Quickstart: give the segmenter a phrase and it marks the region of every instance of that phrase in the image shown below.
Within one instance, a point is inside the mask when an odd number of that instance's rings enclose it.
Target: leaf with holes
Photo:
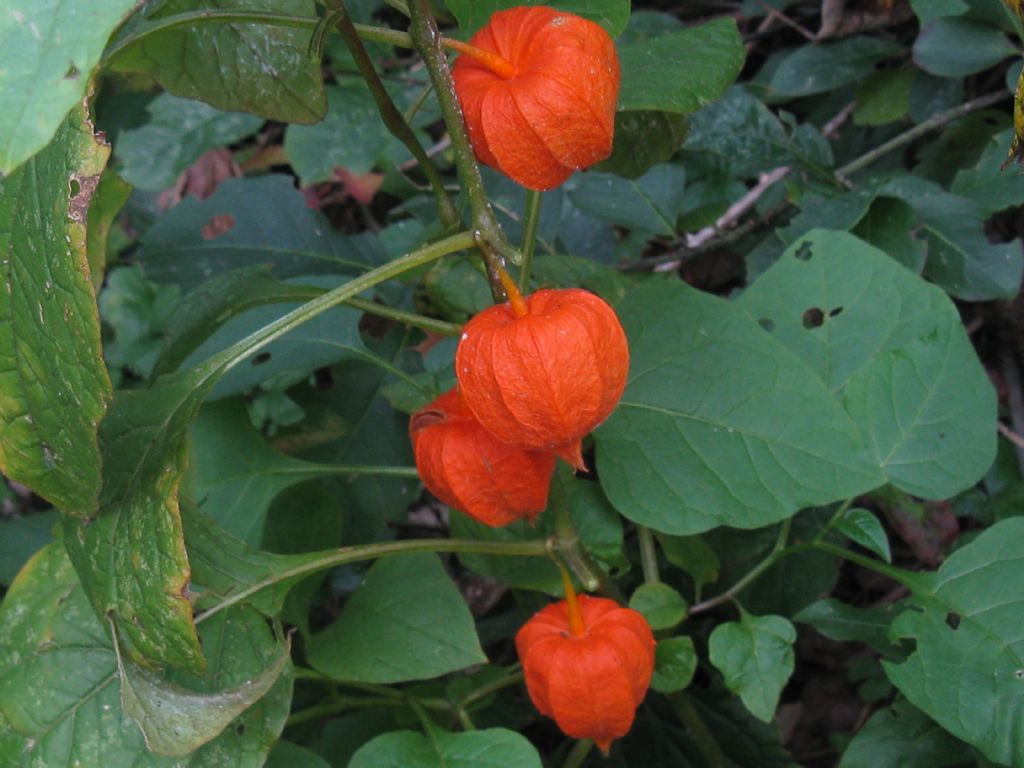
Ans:
[[[389,557],[378,561],[369,571],[360,587],[347,602],[337,620],[326,629],[310,638],[307,650],[311,665],[333,679],[381,683],[428,679],[486,661],[468,607],[434,554],[412,554]]]
[[[312,123],[324,118],[326,104],[319,63],[307,50],[317,20],[313,0],[188,0],[166,0],[146,7],[118,32],[107,54],[115,71],[152,75],[168,91],[177,96],[205,101],[220,110],[248,112],[283,122]],[[167,18],[200,11],[254,11],[309,19],[308,28],[280,24],[209,20],[185,26],[162,24]]]
[[[806,361],[843,398],[848,412],[867,434],[877,466],[901,489],[930,498],[946,498],[974,484],[992,463],[995,447],[995,394],[964,331],[959,313],[943,292],[897,264],[885,254],[846,233],[815,230],[791,246],[774,266],[761,276],[738,301],[771,334]]]
[[[5,287],[0,292],[0,469],[8,477],[27,486],[70,515],[87,516],[95,510],[102,480],[97,431],[112,391],[100,348],[100,325],[86,254],[86,221],[90,203],[110,150],[93,136],[92,125],[80,107],[64,120],[52,142],[27,164],[0,181],[0,272]],[[2,14],[5,22],[16,13],[13,9]]]
[[[14,766],[101,765],[105,768],[168,768],[181,762],[148,753],[139,727],[122,709],[117,659],[108,628],[94,614],[60,543],[54,543],[32,559],[13,584],[0,610],[0,764]],[[291,699],[291,674],[281,670],[265,696],[250,701],[242,714],[219,724],[216,733],[209,722],[177,732],[178,745],[195,744],[187,764],[192,768],[214,768],[228,764],[242,768],[259,768],[284,725]],[[203,636],[214,661],[203,680],[178,680],[194,689],[198,708],[216,707],[219,689],[232,687],[264,673],[273,658],[281,659],[281,645],[264,621],[247,609],[223,614],[203,627]]]
[[[95,0],[87,4],[66,3],[61,0],[8,0],[0,17],[0,176],[9,173],[49,143],[64,121],[69,111],[81,102],[108,37],[137,4],[137,0]]]
[[[1016,765],[1024,764],[1024,720],[1019,716],[1024,706],[1024,640],[1020,631],[1024,597],[1016,587],[1024,581],[1024,518],[1017,517],[1002,521],[981,533],[975,540],[952,554],[935,574],[914,574],[912,606],[894,621],[891,636],[915,640],[915,650],[903,663],[883,662],[887,676],[909,700],[955,736],[979,749],[987,758],[999,764]]]
[[[884,482],[855,426],[815,373],[746,314],[742,307],[696,291],[681,283],[656,281],[631,291],[617,309],[630,341],[631,369],[628,385],[616,412],[596,432],[598,473],[609,500],[627,518],[669,534],[692,534],[722,525],[755,528],[789,517],[803,507],[825,504],[866,491]]]
[[[771,722],[782,690],[794,669],[793,643],[796,639],[796,630],[790,622],[781,616],[753,616],[744,612],[739,622],[720,623],[713,631],[709,639],[709,655],[711,662],[723,675],[728,688],[738,694],[749,711],[764,722]]]

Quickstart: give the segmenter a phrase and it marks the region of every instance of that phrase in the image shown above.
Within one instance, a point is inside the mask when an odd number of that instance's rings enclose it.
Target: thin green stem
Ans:
[[[579,768],[587,757],[594,746],[594,741],[590,739],[583,739],[577,741],[567,755],[565,760],[562,765],[562,768]]]
[[[460,218],[444,187],[444,183],[439,173],[401,112],[394,103],[384,84],[381,80],[343,0],[325,0],[328,7],[341,12],[336,25],[374,99],[385,127],[403,143],[417,161],[433,190],[439,217],[446,231],[451,231],[458,227]]]
[[[454,160],[470,207],[473,228],[480,243],[488,247],[482,249],[485,260],[500,256],[508,258],[516,264],[520,263],[520,254],[509,243],[497,220],[486,193],[483,182],[468,136],[447,59],[443,47],[443,39],[431,14],[427,0],[413,0],[409,4],[411,25],[410,32],[415,47],[423,59],[437,95],[439,105],[451,139]],[[492,279],[492,293],[504,293],[496,289]]]
[[[709,768],[729,768],[731,764],[715,737],[688,694],[684,692],[678,692],[668,697],[677,716],[695,742]]]
[[[809,549],[816,550],[842,558],[887,577],[908,588],[918,592],[922,590],[919,575],[873,559],[848,549],[822,541],[814,541],[807,544],[794,546],[787,551],[794,552]]]
[[[777,539],[770,553],[747,573],[724,592],[714,597],[690,607],[688,614],[692,615],[705,612],[727,602],[733,601],[737,595],[779,560],[792,552],[793,548],[786,549],[792,522],[792,518],[788,518],[781,525]]]
[[[522,682],[524,675],[520,666],[516,665],[515,670],[506,675],[495,680],[474,690],[468,694],[458,702],[457,707],[463,709],[467,709],[477,702],[491,694],[508,687],[515,686]]]
[[[652,531],[647,526],[637,525],[637,532],[641,558],[641,562],[645,583],[654,584],[660,583],[660,577],[656,547]]]
[[[431,244],[368,272],[306,303],[272,322],[226,349],[205,363],[208,371],[226,371],[243,361],[263,347],[290,331],[327,310],[350,299],[380,283],[435,260],[445,255],[472,247],[474,241],[471,233],[462,232]]]
[[[279,476],[298,475],[311,477],[332,476],[365,476],[388,477],[415,479],[419,477],[417,469],[414,467],[396,466],[314,464],[310,466],[289,466],[274,470],[268,474]]]
[[[459,336],[463,326],[394,308],[372,301],[359,298],[352,298],[345,301],[345,305],[376,316],[392,320],[399,323],[446,336]]]
[[[814,536],[813,542],[820,542],[826,534],[838,523],[844,514],[849,508],[854,500],[854,496],[843,502],[836,511],[830,518],[826,525]]]
[[[352,710],[364,708],[399,707],[406,706],[404,701],[388,699],[378,699],[358,697],[339,697],[334,697],[314,706],[301,710],[292,714],[287,718],[286,727],[292,726],[320,719]]]
[[[549,508],[552,514],[554,531],[554,549],[564,560],[580,581],[585,591],[592,592],[596,591],[608,597],[619,598],[618,589],[608,576],[593,560],[583,546],[577,529],[570,512],[567,495],[564,489],[564,483],[556,481],[552,483],[549,498]],[[564,476],[569,470],[561,466],[558,473]]]
[[[472,731],[476,730],[476,727],[467,711],[460,707],[456,709],[456,714],[464,731]]]
[[[525,293],[529,291],[532,264],[536,243],[536,239],[540,221],[540,215],[543,192],[534,190],[527,190],[524,210],[523,227],[523,237],[521,245],[522,257],[522,262],[519,273],[519,285],[520,291]]]
[[[503,556],[532,557],[548,556],[548,542],[544,540],[514,541],[509,542],[450,539],[418,539],[353,546],[325,552],[306,562],[268,577],[228,596],[196,617],[195,623],[199,624],[222,610],[245,601],[253,595],[275,584],[341,565],[388,556],[418,552],[463,552]]]

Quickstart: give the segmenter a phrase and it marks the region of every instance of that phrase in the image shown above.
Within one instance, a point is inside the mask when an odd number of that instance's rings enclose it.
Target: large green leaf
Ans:
[[[620,226],[652,234],[673,235],[677,218],[681,211],[686,174],[682,167],[667,164],[654,167],[635,180],[627,179],[612,174],[591,172],[577,176],[569,185],[570,198],[578,209],[594,217],[608,221]]]
[[[617,112],[615,121],[613,151],[607,159],[594,166],[595,171],[612,173],[631,179],[638,178],[654,166],[668,161],[682,142],[687,132],[687,119],[681,115],[663,111],[640,110],[636,111]]]
[[[973,199],[982,206],[986,214],[990,215],[1010,207],[1024,204],[1024,189],[1018,174],[1003,172],[1001,167],[1013,135],[1011,128],[990,137],[982,153],[974,165],[958,172],[950,188],[950,192]]]
[[[843,392],[846,408],[866,433],[879,466],[893,482],[910,493],[944,499],[974,484],[991,464],[995,449],[995,399],[993,390],[962,327],[959,313],[943,292],[902,267],[880,251],[846,233],[815,230],[791,246],[777,263],[756,281],[738,302],[781,342],[804,359],[835,392]]]
[[[794,514],[800,508],[828,503],[866,491],[884,482],[855,426],[816,374],[736,305],[696,291],[681,283],[658,281],[633,290],[617,308],[630,341],[632,373],[619,407],[595,435],[598,444],[597,463],[601,482],[610,500],[625,517],[667,533],[691,534],[722,525],[750,528],[763,526]]]
[[[924,24],[913,46],[913,61],[926,72],[943,77],[961,77],[982,71],[1019,52],[1001,30],[988,24],[962,18],[947,17],[935,19]]]
[[[902,51],[899,45],[879,37],[855,36],[840,41],[803,45],[787,56],[771,74],[768,84],[770,96],[788,99],[828,92],[847,84],[859,81],[874,71],[877,63]]]
[[[794,669],[793,643],[796,639],[796,630],[788,620],[779,616],[754,616],[744,612],[739,622],[727,622],[718,625],[709,637],[709,656],[713,665],[721,671],[730,690],[738,694],[749,711],[764,722],[771,722],[782,690]]]
[[[882,766],[899,766],[903,768],[942,768],[946,766],[974,765],[972,750],[947,732],[919,710],[903,699],[875,713],[849,743],[839,764],[839,768],[878,768]]]
[[[241,113],[223,112],[200,101],[180,98],[168,93],[161,93],[147,105],[150,121],[137,129],[121,131],[116,142],[116,155],[123,164],[121,175],[134,186],[142,190],[159,191],[172,186],[180,173],[207,151],[233,143],[255,132],[264,123],[261,118]]]
[[[1024,273],[1024,256],[1019,238],[1007,243],[991,244],[985,235],[984,224],[987,214],[982,206],[970,199],[946,192],[934,182],[919,177],[902,177],[889,182],[879,192],[883,194],[902,199],[916,211],[928,248],[928,259],[924,274],[955,297],[971,301],[980,301],[1017,296]]]
[[[258,768],[283,727],[291,699],[291,672],[267,673],[273,659],[287,661],[287,653],[261,618],[247,610],[236,610],[211,619],[203,629],[204,639],[214,661],[203,679],[179,680],[193,690],[190,713],[197,722],[178,731],[174,739],[181,752],[188,743],[195,747],[186,761],[158,756],[147,751],[141,729],[122,709],[117,659],[108,628],[94,613],[59,542],[38,553],[14,583],[0,610],[0,764],[13,767],[78,765],[111,768],[213,768],[226,765]],[[229,718],[217,714],[220,705],[230,704],[223,691],[270,673],[278,680],[261,700],[255,694]],[[163,726],[166,684],[157,683],[145,694],[158,713],[146,724],[150,729]]]
[[[69,514],[84,516],[94,512],[101,484],[100,455],[96,436],[111,390],[100,348],[100,326],[86,255],[86,222],[90,201],[108,157],[109,149],[94,137],[92,127],[82,108],[77,108],[64,120],[52,142],[32,161],[0,181],[0,273],[6,290],[0,290],[0,468],[6,476],[27,486]],[[6,9],[0,25],[19,15],[15,9]],[[32,13],[22,23],[35,25]],[[50,97],[35,93],[42,102]],[[0,63],[0,83],[4,66]]]
[[[69,111],[81,101],[108,37],[137,3],[137,0],[98,0],[85,4],[78,3],[68,4],[60,0],[8,0],[0,17],[0,176],[7,174],[49,143]],[[54,188],[65,189],[63,182]]]
[[[891,635],[916,641],[915,651],[902,663],[883,662],[887,676],[913,703],[955,736],[975,746],[995,763],[1014,765],[1024,764],[1024,639],[1020,630],[1024,598],[1018,587],[1024,580],[1024,518],[1016,517],[1001,522],[982,532],[973,542],[955,552],[935,574],[914,575],[912,606],[895,620]]]
[[[308,652],[311,665],[334,679],[381,683],[428,679],[486,661],[468,608],[436,556],[430,553],[383,558],[371,568],[361,586],[347,602],[338,619],[326,629],[309,639]]]
[[[316,274],[359,273],[383,258],[383,252],[372,236],[348,237],[336,232],[323,215],[310,209],[290,176],[268,175],[251,179],[233,179],[223,182],[209,199],[202,201],[189,197],[159,219],[142,238],[138,256],[148,278],[160,283],[174,283],[189,291],[211,277],[235,269],[263,264],[273,264],[273,275],[279,279]]]
[[[723,18],[648,39],[630,41],[621,45],[619,52],[622,75],[619,109],[624,111],[654,110],[684,114],[694,112],[721,96],[739,74],[745,59],[746,51],[734,20]]]
[[[523,735],[501,728],[493,728],[462,733],[433,732],[431,738],[412,731],[398,731],[382,734],[364,745],[353,755],[349,768],[514,768],[542,768],[540,758],[535,749]]]
[[[324,117],[326,105],[319,62],[308,50],[316,15],[313,0],[165,0],[149,4],[126,25],[112,42],[114,70],[150,74],[168,91],[182,97],[202,100],[222,110],[248,112],[283,122],[313,123]],[[255,11],[310,18],[310,28],[240,22],[222,23],[198,20],[192,25],[161,26],[161,21],[169,17],[202,10]]]
[[[467,36],[488,22],[493,12],[518,6],[547,5],[563,11],[577,14],[598,23],[614,36],[619,34],[628,24],[630,17],[630,0],[524,0],[454,0],[448,0],[447,7],[456,17],[461,32]]]
[[[0,519],[0,585],[7,585],[11,583],[23,565],[38,551],[52,540],[52,531],[59,519],[57,510],[35,512],[18,517]]]

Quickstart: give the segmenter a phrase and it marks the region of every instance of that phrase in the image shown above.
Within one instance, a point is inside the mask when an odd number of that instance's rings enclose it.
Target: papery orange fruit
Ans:
[[[499,527],[523,518],[531,520],[545,509],[556,458],[552,452],[522,449],[501,442],[479,424],[455,388],[437,398],[411,418],[409,428],[417,468],[424,485],[441,501],[490,526]]]
[[[606,31],[590,20],[545,6],[522,6],[494,13],[489,22],[472,37],[468,46],[449,43],[462,53],[453,67],[453,78],[475,154],[480,161],[508,175],[519,184],[533,190],[548,190],[564,182],[574,172],[610,156],[620,79],[619,63],[614,43]]]
[[[483,310],[466,323],[456,354],[456,373],[464,400],[481,425],[506,443],[530,449],[552,449],[576,468],[584,468],[580,440],[609,416],[623,393],[629,368],[629,354],[626,336],[612,307],[596,295],[581,289],[544,290]]]
[[[625,735],[633,723],[636,709],[645,697],[654,670],[655,642],[649,623],[638,611],[619,606],[614,600],[580,595],[577,599],[583,626],[572,627],[569,602],[565,600],[549,605],[533,616],[517,633],[515,642],[530,698],[541,713],[554,719],[562,731],[572,738],[592,738],[606,754],[612,741]]]

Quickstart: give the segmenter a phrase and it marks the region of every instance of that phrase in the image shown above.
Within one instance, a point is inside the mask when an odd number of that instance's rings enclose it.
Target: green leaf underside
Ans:
[[[99,60],[107,39],[128,12],[137,4],[135,0],[97,0],[87,3],[68,3],[61,0],[8,0],[0,17],[0,176],[10,172],[49,143],[71,109],[82,100],[92,71]]]
[[[110,768],[177,768],[183,762],[147,752],[139,726],[122,710],[117,660],[108,629],[94,614],[58,541],[40,552],[16,580],[0,610],[0,764],[20,768],[77,764]],[[264,698],[254,703],[227,729],[211,734],[209,724],[178,734],[182,741],[206,741],[188,759],[189,768],[216,768],[227,765],[250,768],[262,765],[271,744],[281,732],[291,699],[291,674],[285,670]],[[214,662],[204,679],[187,681],[197,693],[196,707],[216,710],[221,692],[263,672],[267,661],[282,654],[281,647],[264,621],[247,610],[228,613],[203,629]],[[148,692],[151,696],[162,696],[159,684]]]
[[[613,36],[617,35],[629,24],[631,0],[450,0],[445,4],[458,21],[460,33],[467,36],[486,24],[494,12],[520,6],[545,5],[581,16],[601,25]]]
[[[779,616],[753,616],[743,612],[740,622],[729,622],[718,625],[709,637],[709,654],[712,664],[722,672],[728,688],[739,695],[749,711],[764,722],[771,722],[782,690],[794,669],[793,643],[796,639],[796,630],[788,620]]]
[[[366,743],[353,756],[348,768],[541,768],[540,758],[535,749],[523,735],[501,728],[459,733],[434,732],[431,739],[420,733],[409,731],[396,731],[383,734]]]
[[[638,40],[622,44],[619,49],[622,78],[619,105],[620,111],[653,110],[683,114],[692,113],[721,96],[739,74],[745,59],[746,51],[734,20],[723,18],[648,39]]]
[[[681,283],[657,282],[632,291],[617,308],[631,345],[631,377],[619,407],[595,435],[598,445],[597,462],[602,484],[611,502],[628,518],[668,534],[693,534],[721,525],[749,528],[760,527],[792,515],[800,508],[823,504],[861,493],[884,482],[858,431],[817,376],[736,305],[696,291]]]
[[[846,409],[866,434],[878,467],[901,489],[930,498],[946,498],[976,483],[995,456],[995,393],[962,327],[958,311],[941,290],[929,284],[876,249],[846,233],[815,230],[791,246],[774,266],[758,279],[738,301],[772,335],[807,362],[843,398]]]
[[[27,164],[0,181],[0,272],[4,285],[0,292],[0,467],[6,476],[27,486],[69,514],[83,516],[94,512],[101,483],[97,429],[111,391],[100,348],[100,326],[86,255],[86,221],[89,204],[109,154],[109,148],[97,141],[83,110],[77,107],[63,122],[52,142]]]
[[[1024,762],[1024,644],[1020,619],[1024,605],[1024,595],[1011,586],[1024,583],[1024,518],[1016,517],[1002,521],[981,533],[974,541],[951,555],[936,573],[930,574],[913,589],[912,608],[901,614],[892,625],[891,637],[914,639],[916,650],[902,663],[882,662],[888,677],[908,699],[956,737],[975,746],[993,762],[1014,766]]]
[[[369,570],[362,585],[347,602],[338,619],[326,629],[309,639],[308,651],[311,665],[335,679],[380,683],[388,683],[431,678],[486,661],[468,607],[434,554],[418,554],[382,558]]]
[[[121,31],[113,44],[139,33],[140,39],[124,48],[110,63],[115,70],[148,74],[174,95],[204,101],[221,110],[247,112],[283,122],[312,123],[322,119],[326,105],[319,63],[307,53],[311,31],[280,26],[241,23],[205,24],[168,29],[141,36],[147,26],[163,18],[195,10],[194,0],[166,0],[149,14],[139,13]],[[313,0],[207,0],[202,7],[211,10],[265,11],[286,15],[315,17]]]

